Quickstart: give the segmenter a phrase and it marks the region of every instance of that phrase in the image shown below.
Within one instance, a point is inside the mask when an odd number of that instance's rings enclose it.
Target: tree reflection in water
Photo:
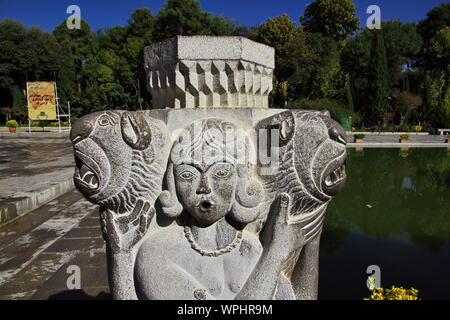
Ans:
[[[332,292],[334,283],[348,283],[353,280],[362,283],[352,292],[343,293],[342,298],[360,298],[352,295],[366,295],[365,280],[365,268],[371,264],[378,264],[385,272],[384,280],[391,279],[393,283],[383,283],[384,287],[391,284],[406,285],[397,281],[401,279],[417,287],[417,281],[430,282],[430,273],[447,278],[446,274],[440,275],[435,272],[445,265],[450,271],[450,156],[447,149],[412,149],[399,151],[399,149],[366,149],[362,151],[349,150],[347,165],[348,184],[335,198],[329,206],[321,244],[321,275],[325,283],[320,282],[321,288],[325,290],[324,297],[340,298],[339,292]],[[327,269],[335,275],[342,271],[341,279],[336,282],[330,275],[324,275],[323,269]],[[440,289],[427,288],[429,297],[439,298]],[[346,275],[353,269],[358,275]],[[405,267],[412,278],[406,278]]]

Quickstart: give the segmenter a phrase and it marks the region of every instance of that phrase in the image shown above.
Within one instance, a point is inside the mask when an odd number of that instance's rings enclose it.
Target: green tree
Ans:
[[[340,63],[343,72],[349,76],[349,85],[353,93],[353,99],[355,107],[355,111],[362,111],[362,106],[366,106],[367,96],[368,75],[370,54],[372,43],[371,38],[366,33],[362,33],[353,38],[346,39],[343,45],[340,57]]]
[[[90,59],[82,65],[81,84],[83,88],[82,93],[74,106],[77,110],[77,113],[81,115],[92,112],[111,109],[118,109],[133,110],[134,105],[130,93],[125,91],[124,87],[120,83],[117,78],[118,72],[120,65],[120,58],[110,49],[100,50],[97,56]]]
[[[382,22],[381,29],[383,35],[386,52],[388,68],[389,82],[390,87],[398,86],[405,65],[410,66],[421,48],[422,44],[422,40],[417,31],[417,25],[414,23],[402,23],[399,19],[389,20],[391,21]]]
[[[232,26],[230,21],[220,16],[214,16],[207,12],[201,10],[200,3],[195,0],[168,0],[160,10],[155,18],[153,39],[157,42],[178,35],[183,35],[187,36],[194,35],[230,35],[232,31]]]
[[[145,89],[141,91],[141,88],[145,88],[145,76],[143,54],[144,47],[149,45],[152,43],[155,23],[155,19],[152,15],[150,10],[146,8],[142,8],[134,11],[131,16],[132,19],[128,20],[127,33],[127,38],[123,46],[123,50],[121,56],[123,57],[121,65],[122,67],[120,83],[125,87],[126,91],[131,93],[135,100],[135,104],[139,106],[139,110],[143,108],[143,101],[142,96],[146,97]]]
[[[68,52],[64,51],[64,47],[58,44],[54,36],[36,27],[25,28],[19,22],[7,19],[0,21],[0,90],[2,97],[2,105],[6,107],[14,107],[17,115],[22,115],[26,112],[23,93],[26,88],[26,81],[45,80],[54,80],[58,81],[58,89],[63,89],[58,93],[64,97],[64,88],[73,85],[64,81],[73,76],[71,66],[65,62]]]
[[[24,78],[24,72],[25,66],[23,65],[27,57],[24,56],[24,52],[21,51],[26,35],[26,29],[20,22],[9,19],[4,19],[0,21],[0,88],[2,88],[9,93],[9,89],[16,83],[20,82],[20,74],[23,74],[23,80]],[[3,98],[2,101],[5,98],[5,94],[2,94]]]
[[[127,27],[118,25],[110,28],[105,28],[97,30],[96,34],[96,38],[97,42],[99,48],[106,48],[114,50],[118,54],[123,50],[123,46],[128,36]]]
[[[96,44],[94,35],[89,25],[85,20],[81,19],[80,29],[68,29],[65,20],[58,26],[53,30],[53,34],[59,43],[66,41],[71,44],[70,45],[72,53],[72,58],[76,67],[76,75],[77,91],[81,93],[81,81],[80,76],[83,63],[88,59],[95,53],[96,49]]]
[[[270,46],[275,48],[275,60],[276,66],[274,72],[274,78],[273,85],[274,89],[272,95],[272,102],[276,105],[282,107],[288,98],[288,79],[294,71],[295,67],[291,64],[292,62],[293,53],[289,51],[289,47],[296,39],[301,42],[298,44],[301,46],[304,39],[300,39],[297,35],[298,32],[294,21],[292,21],[286,13],[282,15],[274,18],[270,18],[265,22],[256,27],[251,34],[251,38],[256,41]]]
[[[303,17],[300,17],[301,24],[304,31],[321,33],[323,35],[332,37],[337,40],[341,40],[355,33],[355,31],[359,29],[359,20],[357,16],[355,6],[352,0],[315,0],[306,7]]]
[[[369,64],[368,83],[368,107],[366,115],[367,120],[374,125],[380,124],[387,109],[389,93],[387,63],[386,52],[384,44],[384,39],[381,30],[372,30],[373,36],[373,42]]]
[[[412,73],[410,67],[414,62],[422,44],[422,40],[416,29],[416,25],[412,23],[403,23],[398,20],[390,20],[392,21],[382,22],[382,29],[375,32],[381,33],[385,47],[389,90],[394,89],[403,89],[408,86],[404,79]],[[355,36],[345,40],[340,59],[343,71],[349,75],[355,106],[357,111],[362,111],[367,104],[369,79],[374,71],[369,68],[370,57],[373,47],[373,30],[366,29]],[[408,67],[406,72],[404,71],[406,65]],[[404,80],[400,84],[400,79]]]
[[[151,12],[148,8],[139,8],[134,11],[131,15],[131,19],[128,20],[127,32],[128,36],[136,37],[145,39],[147,43],[151,43],[154,25],[154,18]]]
[[[339,71],[339,59],[338,46],[337,42],[332,39],[316,33],[311,33],[299,32],[296,36],[287,46],[286,50],[289,54],[278,63],[284,71],[284,75],[289,83],[289,90],[291,99],[307,98],[311,99],[324,98],[332,98],[337,94],[336,87],[336,82]]]
[[[434,36],[441,30],[445,28],[450,26],[450,3],[444,3],[434,8],[427,13],[427,18],[419,22],[418,27],[418,31],[424,41],[423,51],[422,54],[422,58],[428,58],[427,55],[430,43]],[[429,60],[424,62],[429,69],[433,61]]]
[[[350,84],[348,83],[346,87],[346,98],[349,110],[352,112],[354,112],[354,107],[353,96]]]
[[[440,97],[439,101],[442,102],[448,95],[450,75],[450,27],[445,27],[437,32],[437,33],[431,40],[429,51],[431,56],[433,57],[433,63],[435,67],[440,73],[442,79],[442,83],[440,93]]]
[[[250,38],[252,38],[252,34],[254,34],[254,28],[256,31],[256,27],[251,27],[247,25],[242,25],[235,21],[231,21],[231,26],[232,32],[231,30],[231,35],[236,36],[240,36]]]
[[[409,74],[410,73],[406,72],[403,74],[402,83],[402,91],[405,92],[409,92],[411,91],[409,78]]]
[[[255,35],[253,37],[255,41],[260,42],[275,48],[277,54],[286,54],[286,45],[294,39],[297,33],[297,29],[294,21],[290,19],[287,14],[284,14],[275,18],[270,18],[265,22],[258,26],[255,31]]]
[[[76,66],[72,54],[70,43],[68,40],[64,40],[63,42],[59,44],[59,50],[57,64],[58,62],[58,70],[56,73],[56,78],[58,89],[58,95],[60,100],[60,104],[65,106],[67,102],[72,100],[72,98],[76,93]]]
[[[418,31],[422,37],[424,42],[418,59],[417,66],[430,73],[432,77],[435,81],[440,81],[440,88],[441,86],[439,97],[440,103],[444,100],[448,92],[449,79],[449,69],[448,67],[450,63],[449,53],[450,41],[450,2],[436,7],[427,13],[427,18],[421,21],[418,26]]]
[[[14,101],[12,107],[18,112],[26,112],[26,107],[27,103],[25,95],[22,89],[21,89],[16,85],[12,87],[12,93]]]
[[[431,80],[429,75],[425,74],[423,82],[423,98],[424,100],[422,113],[425,121],[426,121],[430,120],[430,116],[432,111],[433,111],[435,104],[434,105],[433,89]]]

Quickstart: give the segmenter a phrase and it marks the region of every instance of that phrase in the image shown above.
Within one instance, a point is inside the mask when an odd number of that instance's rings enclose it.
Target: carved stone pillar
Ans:
[[[272,78],[274,67],[274,49],[242,37],[216,37],[200,36],[188,37],[178,36],[145,48],[144,53],[148,88],[152,94],[153,102],[153,108],[192,108],[217,107],[268,108],[268,96],[272,89]]]
[[[240,37],[200,37],[178,37],[147,47],[144,54],[149,89],[152,94],[154,109],[143,112],[104,111],[84,116],[74,124],[71,134],[77,165],[74,178],[76,187],[91,202],[99,205],[101,226],[107,249],[109,278],[112,295],[116,299],[317,299],[319,243],[327,205],[345,184],[346,138],[343,128],[324,111],[269,109],[267,96],[272,88],[272,74],[274,66],[274,49]]]

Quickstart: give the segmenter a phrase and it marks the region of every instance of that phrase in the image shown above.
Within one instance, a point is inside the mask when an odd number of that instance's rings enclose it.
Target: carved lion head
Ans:
[[[74,178],[75,186],[90,202],[120,213],[126,213],[132,209],[138,198],[142,197],[153,203],[161,191],[161,182],[165,170],[167,155],[167,134],[163,124],[158,120],[149,118],[138,112],[112,111],[104,111],[90,114],[81,118],[74,124],[70,136],[73,144],[76,164]]]
[[[327,111],[321,112],[317,111],[298,110],[283,112],[259,122],[256,129],[266,132],[275,132],[278,138],[273,146],[266,148],[260,148],[260,159],[261,153],[267,153],[268,149],[278,155],[277,162],[268,164],[270,168],[270,174],[261,174],[265,191],[273,198],[282,192],[290,193],[292,201],[290,216],[293,222],[303,223],[310,229],[308,234],[312,236],[319,232],[323,219],[323,213],[332,197],[345,185],[346,179],[345,167],[346,159],[346,135],[344,130],[337,122],[332,119]]]

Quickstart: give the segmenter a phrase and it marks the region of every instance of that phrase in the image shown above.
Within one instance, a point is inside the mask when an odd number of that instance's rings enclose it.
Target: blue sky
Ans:
[[[130,15],[136,8],[148,7],[155,15],[163,5],[166,0],[128,0],[124,1],[104,0],[0,0],[0,19],[6,17],[19,20],[26,26],[39,26],[45,30],[50,31],[68,17],[66,10],[69,5],[76,4],[81,8],[81,17],[89,22],[92,30],[126,24]],[[260,23],[271,17],[286,13],[298,23],[298,16],[303,15],[304,7],[313,0],[200,0],[202,9],[217,14],[221,14],[229,18],[237,20],[242,24],[255,25]],[[377,5],[381,8],[382,20],[389,20],[393,18],[398,18],[405,22],[416,22],[426,17],[426,13],[434,7],[442,3],[446,3],[450,1],[438,0],[354,0],[362,25],[367,19],[366,9],[370,5]]]

